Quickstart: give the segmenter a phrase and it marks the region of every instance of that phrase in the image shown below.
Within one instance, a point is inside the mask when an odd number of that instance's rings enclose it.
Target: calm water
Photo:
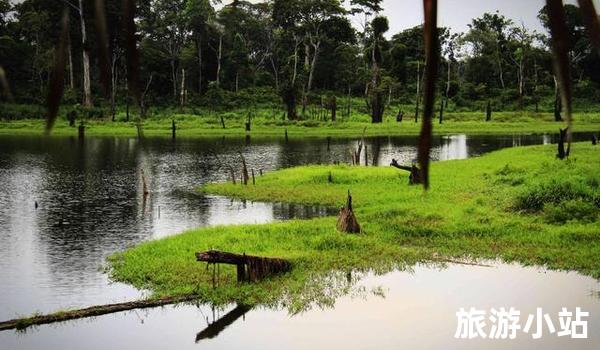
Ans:
[[[453,265],[446,269],[418,266],[411,272],[395,272],[379,277],[368,275],[359,282],[350,295],[338,299],[333,309],[314,309],[292,317],[285,311],[260,308],[251,310],[231,306],[223,310],[212,310],[208,305],[192,306],[172,306],[128,312],[36,328],[23,334],[15,332],[0,332],[0,344],[5,344],[7,349],[88,349],[92,350],[119,349],[377,349],[577,349],[597,349],[600,341],[600,298],[593,293],[600,288],[598,281],[575,274],[547,271],[510,265],[487,267]],[[589,340],[562,338],[546,332],[540,340],[531,339],[534,328],[527,334],[518,331],[516,340],[463,340],[453,338],[457,327],[456,312],[462,307],[472,307],[489,312],[492,307],[513,307],[521,312],[519,322],[523,327],[529,314],[535,314],[537,306],[550,315],[553,323],[558,328],[558,313],[563,306],[571,310],[578,306],[591,314],[587,319]]]
[[[142,142],[128,138],[88,138],[82,143],[72,138],[42,138],[0,136],[0,320],[34,313],[136,299],[144,293],[122,284],[109,282],[100,270],[107,255],[145,240],[163,237],[185,230],[210,225],[266,222],[294,218],[307,218],[332,214],[332,209],[236,201],[220,197],[197,195],[193,187],[209,182],[226,180],[229,176],[226,165],[232,165],[239,173],[240,151],[244,154],[250,168],[264,172],[304,164],[349,162],[351,149],[356,148],[356,140],[340,139],[315,139],[285,141],[281,139],[236,139],[230,138],[202,140],[181,139],[175,142],[165,139],[148,139]],[[502,148],[553,142],[554,136],[457,136],[436,137],[434,144],[433,158],[437,160],[464,159]],[[36,333],[15,337],[0,333],[0,344],[18,339],[20,345],[47,339],[44,334],[56,331],[55,340],[77,336],[89,324],[101,323],[112,324],[113,331],[125,327],[137,332],[137,313],[101,318],[93,322],[83,321],[71,326],[43,327]],[[403,163],[411,163],[416,157],[416,137],[386,137],[367,139],[367,163],[386,166],[394,158]],[[182,307],[176,310],[190,316],[173,316],[170,308],[146,311],[149,319],[156,319],[161,328],[170,317],[192,320],[198,312],[194,308]],[[247,317],[284,317],[285,312],[252,310]],[[143,169],[147,176],[151,193],[144,201],[140,174]],[[136,341],[131,347],[138,348],[147,340]],[[333,314],[340,315],[345,311],[337,306]],[[152,333],[151,327],[143,326],[143,333]],[[576,139],[588,140],[588,135],[576,135]],[[434,272],[445,277],[446,272]],[[188,343],[181,339],[182,346]]]

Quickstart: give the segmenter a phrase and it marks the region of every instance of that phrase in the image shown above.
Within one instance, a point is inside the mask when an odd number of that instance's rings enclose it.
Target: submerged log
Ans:
[[[409,183],[410,185],[414,185],[421,184],[421,175],[420,170],[417,166],[413,164],[412,166],[405,166],[398,164],[398,162],[394,159],[393,159],[391,164],[389,165],[396,168],[402,170],[410,172],[409,179]]]
[[[40,325],[66,321],[71,320],[98,316],[130,310],[155,307],[189,301],[198,299],[199,295],[187,295],[189,296],[169,297],[158,299],[144,300],[104,305],[94,306],[82,309],[58,312],[53,314],[43,315],[39,315],[28,318],[17,319],[0,322],[0,331],[14,329],[22,330],[35,325]]]
[[[361,228],[353,212],[352,203],[352,197],[349,190],[346,205],[341,208],[336,227],[340,231],[346,233],[361,233]]]
[[[289,272],[292,266],[290,262],[286,260],[278,258],[271,258],[254,256],[224,252],[214,250],[210,250],[205,252],[197,252],[196,257],[197,261],[204,262],[211,264],[225,264],[236,265],[237,269],[237,278],[238,282],[246,282],[244,281],[256,282],[270,275]]]

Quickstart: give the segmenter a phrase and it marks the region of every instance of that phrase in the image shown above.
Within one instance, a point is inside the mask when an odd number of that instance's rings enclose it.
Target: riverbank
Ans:
[[[409,266],[417,262],[453,259],[499,259],[529,265],[541,265],[553,269],[573,270],[596,278],[600,278],[600,184],[600,148],[584,143],[574,144],[570,161],[557,161],[555,146],[539,146],[508,149],[473,159],[433,163],[431,177],[432,189],[426,194],[420,187],[407,185],[409,175],[392,168],[335,166],[309,166],[278,171],[258,178],[255,185],[211,184],[202,189],[206,192],[251,200],[278,201],[341,207],[349,188],[353,193],[355,211],[364,232],[359,235],[342,234],[335,230],[336,217],[258,225],[225,226],[196,230],[161,240],[148,242],[110,257],[112,279],[153,291],[155,297],[197,294],[200,300],[219,304],[235,302],[251,305],[264,304],[283,306],[294,312],[315,304],[329,305],[348,288],[347,278],[351,271],[375,270],[381,272]],[[293,272],[254,284],[237,284],[235,268],[222,268],[213,287],[213,270],[195,261],[194,252],[212,249],[288,259],[293,263]]]
[[[143,124],[144,136],[172,137],[172,121],[176,120],[176,137],[246,136],[285,137],[286,131],[289,137],[360,137],[364,132],[366,136],[388,136],[417,135],[420,131],[420,124],[406,118],[401,124],[389,117],[382,124],[371,124],[366,116],[352,118],[346,121],[339,120],[335,122],[310,120],[292,122],[259,116],[252,121],[250,133],[245,130],[245,119],[237,115],[224,114],[224,129],[219,116],[173,115],[162,118],[156,117],[145,120]],[[443,124],[435,123],[434,134],[451,134],[464,133],[472,135],[487,134],[530,134],[557,133],[559,128],[563,128],[566,124],[553,121],[553,116],[548,113],[540,113],[500,112],[495,114],[492,121],[486,123],[481,113],[448,113]],[[86,121],[86,135],[95,136],[112,136],[137,137],[138,133],[135,122],[100,120]],[[0,134],[23,135],[44,135],[45,121],[40,119],[0,121]],[[600,114],[596,113],[575,114],[574,132],[600,132]],[[61,118],[56,123],[51,135],[60,136],[78,136],[78,127],[70,127],[67,121]]]

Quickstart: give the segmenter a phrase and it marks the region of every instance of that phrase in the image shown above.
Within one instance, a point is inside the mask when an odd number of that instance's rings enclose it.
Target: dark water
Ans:
[[[107,255],[145,240],[163,237],[185,230],[210,225],[266,222],[294,218],[308,218],[332,214],[331,209],[278,204],[254,203],[196,194],[193,188],[207,182],[228,180],[227,164],[239,169],[240,151],[258,176],[259,169],[265,172],[298,165],[339,162],[349,162],[351,149],[356,148],[356,140],[340,139],[310,139],[285,141],[281,139],[182,139],[175,142],[165,139],[147,139],[141,143],[131,138],[88,138],[82,143],[72,138],[42,138],[0,136],[0,320],[34,313],[136,299],[144,293],[119,283],[110,283],[101,269]],[[464,159],[502,148],[551,142],[555,136],[457,136],[435,137],[433,155],[434,160]],[[368,164],[388,165],[392,158],[408,164],[416,158],[416,137],[385,137],[366,140]],[[54,334],[55,326],[41,328],[38,333],[14,337],[0,334],[0,344],[17,339],[20,345],[32,342],[32,346],[48,332]],[[56,339],[76,337],[87,320],[71,326],[57,326]],[[90,323],[120,321],[127,323],[137,320],[137,313],[101,318]],[[163,327],[172,314],[164,309],[147,311]],[[147,174],[151,194],[144,201],[140,172]],[[266,312],[267,317],[277,317],[286,312]],[[194,318],[198,310],[182,308]],[[575,139],[588,139],[588,135],[578,134]],[[131,348],[138,348],[141,343],[131,342]],[[152,333],[151,327],[145,327],[143,333]],[[343,309],[335,308],[336,317]]]

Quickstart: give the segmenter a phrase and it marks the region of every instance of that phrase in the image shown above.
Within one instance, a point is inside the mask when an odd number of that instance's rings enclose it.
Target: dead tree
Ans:
[[[335,96],[332,96],[330,102],[329,106],[331,109],[331,121],[334,122],[336,121],[337,105],[337,100]]]
[[[412,185],[422,184],[420,169],[414,164],[411,166],[405,166],[398,164],[398,162],[394,159],[393,159],[391,164],[389,165],[391,166],[401,170],[407,171],[410,173],[409,178],[409,184]]]
[[[271,275],[289,272],[292,267],[291,263],[284,259],[253,256],[242,254],[238,254],[213,250],[203,252],[199,252],[195,253],[197,261],[206,262],[210,264],[225,264],[236,265],[237,271],[237,282],[256,282]]]
[[[242,182],[245,186],[246,185],[248,184],[249,176],[247,166],[245,159],[245,157],[240,153],[241,158],[242,162]]]
[[[340,209],[340,213],[338,219],[336,227],[340,232],[349,233],[361,233],[361,228],[353,212],[352,203],[352,197],[349,190],[346,205]]]
[[[569,157],[570,151],[570,144],[568,145],[566,151],[564,144],[567,138],[568,127],[564,129],[558,129],[560,130],[558,143],[558,149],[557,158],[561,159],[562,160]]]
[[[596,146],[598,142],[598,137],[596,135],[592,135],[592,145]]]
[[[488,101],[486,109],[486,122],[488,122],[492,120],[492,108],[491,103],[492,102]]]

